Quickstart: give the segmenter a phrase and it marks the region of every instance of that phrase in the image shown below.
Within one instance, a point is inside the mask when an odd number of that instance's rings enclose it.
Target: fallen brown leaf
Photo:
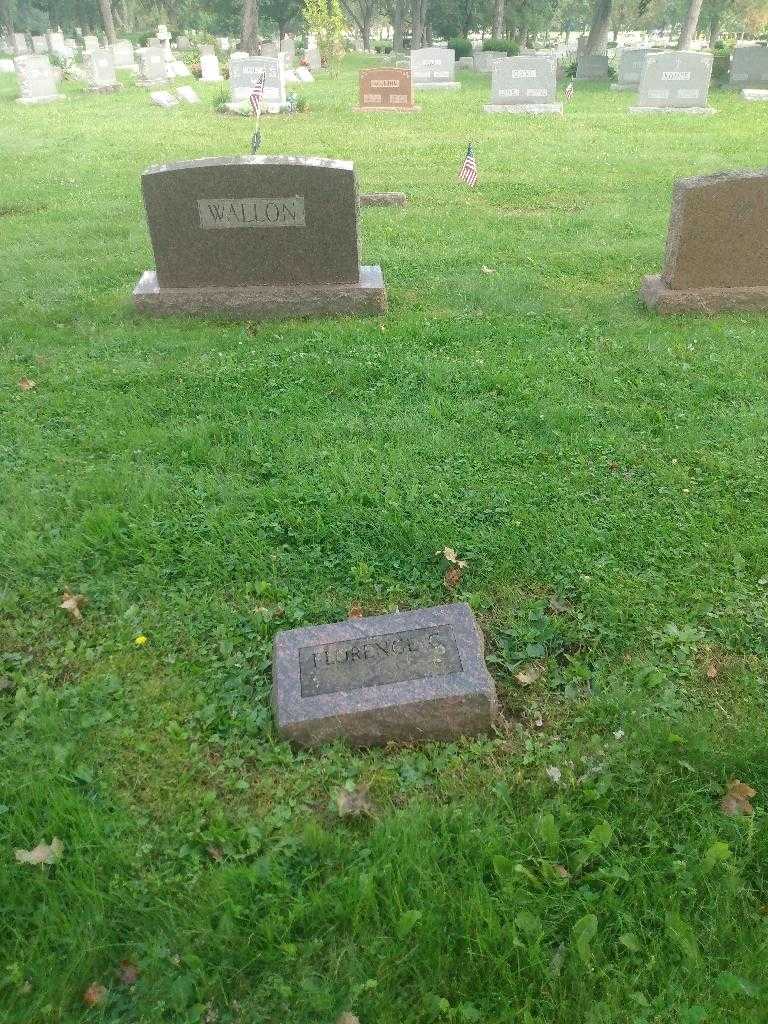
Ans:
[[[139,968],[136,964],[129,960],[123,960],[119,962],[118,973],[118,978],[122,984],[130,986],[137,982],[140,972]]]
[[[207,852],[211,860],[217,862],[221,862],[223,859],[223,852],[221,848],[213,846],[207,847]]]
[[[363,618],[363,611],[362,607],[359,603],[355,602],[349,607],[348,618],[351,619],[359,619]]]
[[[54,837],[49,845],[44,842],[39,843],[36,847],[30,850],[15,849],[15,858],[17,862],[34,865],[53,864],[57,862],[62,855],[64,847],[62,841],[58,837]]]
[[[753,813],[753,808],[749,800],[755,796],[757,791],[748,785],[741,782],[737,779],[731,779],[728,783],[723,797],[719,806],[725,815],[732,816],[748,815]]]
[[[346,817],[371,816],[375,809],[369,795],[369,785],[365,783],[360,783],[352,789],[342,788],[336,793],[336,801],[337,811],[340,817]]]
[[[97,1006],[104,1002],[107,992],[106,987],[97,982],[93,982],[85,991],[82,998],[86,1006],[91,1007]]]
[[[719,670],[717,666],[713,664],[708,664],[706,671],[706,677],[711,680],[716,679],[719,673]]]
[[[562,601],[555,596],[550,596],[548,603],[548,609],[554,614],[562,614],[571,610],[571,606],[566,602]]]
[[[36,384],[37,383],[25,376],[24,376],[18,381],[18,386],[21,390],[26,391],[30,391],[36,388]]]
[[[360,1024],[359,1018],[353,1013],[349,1011],[345,1011],[336,1019],[336,1024]]]
[[[561,878],[567,879],[571,877],[570,873],[563,865],[556,864],[554,866],[554,870]]]
[[[81,608],[86,604],[87,598],[83,595],[73,594],[65,590],[62,596],[62,601],[59,607],[65,610],[73,621],[82,620]]]
[[[461,579],[463,572],[463,567],[457,564],[449,568],[445,573],[443,579],[444,586],[448,589],[455,589],[458,585]]]
[[[530,685],[542,677],[546,671],[546,663],[542,660],[530,662],[521,671],[515,674],[515,680],[521,685],[525,686]]]

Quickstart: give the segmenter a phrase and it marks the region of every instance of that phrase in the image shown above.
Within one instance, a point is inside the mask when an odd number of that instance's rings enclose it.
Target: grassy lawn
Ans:
[[[382,264],[392,306],[384,319],[248,324],[140,319],[128,303],[134,283],[152,263],[138,176],[152,162],[248,152],[252,121],[215,115],[218,86],[198,87],[206,103],[164,112],[131,84],[118,95],[93,97],[67,84],[68,102],[28,109],[15,104],[15,77],[0,75],[0,1016],[4,1024],[104,1021],[126,1024],[331,1024],[345,1010],[365,1024],[726,1024],[768,1020],[768,785],[766,465],[768,374],[764,317],[656,318],[635,299],[643,274],[659,271],[674,178],[764,165],[768,109],[715,90],[713,118],[629,116],[632,95],[580,83],[563,119],[483,116],[490,80],[464,73],[460,95],[420,94],[420,115],[355,115],[357,60],[337,79],[306,87],[310,111],[263,122],[263,152],[353,159],[362,190],[407,192],[407,209],[362,211],[363,262]],[[360,753],[339,745],[307,754],[276,740],[269,707],[271,638],[279,627],[343,619],[354,602],[370,613],[467,599],[483,626],[505,714],[493,737]],[[754,816],[725,817],[718,803],[730,777],[756,788]],[[370,784],[372,817],[339,818],[334,799],[338,787]],[[446,597],[437,550],[449,544],[470,562],[458,589]],[[13,854],[56,836],[65,844],[59,863],[43,868],[16,862]],[[474,192],[455,182],[468,139],[475,141],[481,182]],[[88,598],[80,624],[59,608],[65,588]],[[514,676],[542,658],[547,670],[526,686]],[[93,1009],[81,997],[93,981],[108,989]],[[139,968],[134,985],[118,979],[122,960]]]

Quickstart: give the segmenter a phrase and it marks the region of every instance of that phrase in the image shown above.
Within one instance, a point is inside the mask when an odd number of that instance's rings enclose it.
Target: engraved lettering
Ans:
[[[226,199],[201,199],[197,201],[199,221],[201,229],[211,229],[285,227],[305,227],[305,208],[303,195],[293,197]]]

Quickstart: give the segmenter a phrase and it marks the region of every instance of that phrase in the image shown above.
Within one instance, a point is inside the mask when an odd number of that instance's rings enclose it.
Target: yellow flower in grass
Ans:
[[[135,646],[142,647],[146,645],[149,639],[143,634],[137,636],[134,641]]]

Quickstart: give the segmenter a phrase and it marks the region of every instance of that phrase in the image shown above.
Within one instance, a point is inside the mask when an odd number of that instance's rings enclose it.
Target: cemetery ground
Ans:
[[[155,162],[248,152],[253,121],[213,115],[218,88],[198,86],[205,103],[164,112],[132,85],[107,98],[65,84],[66,102],[26,110],[14,103],[14,77],[0,76],[2,291],[0,798],[0,1016],[4,1022],[331,1022],[347,1010],[366,1024],[457,1023],[764,1022],[768,983],[766,615],[766,319],[758,316],[655,317],[636,300],[642,276],[660,268],[674,178],[764,164],[768,111],[717,89],[713,118],[630,117],[633,95],[579,83],[563,118],[483,116],[490,79],[462,73],[460,94],[420,93],[421,114],[355,114],[358,62],[350,58],[340,78],[307,87],[308,112],[262,120],[263,152],[353,159],[362,190],[407,192],[407,208],[361,210],[363,262],[382,264],[391,304],[384,318],[250,324],[146,319],[132,312],[129,293],[152,257],[138,188],[140,171]],[[359,752],[338,745],[302,753],[275,739],[269,704],[271,640],[277,628],[466,599],[481,621],[504,716],[491,737]],[[755,788],[754,814],[726,815],[720,801],[732,779]],[[481,182],[473,192],[455,181],[469,138],[475,143]],[[64,844],[55,864],[35,866],[14,857],[56,837]],[[444,582],[446,545],[469,564]]]

